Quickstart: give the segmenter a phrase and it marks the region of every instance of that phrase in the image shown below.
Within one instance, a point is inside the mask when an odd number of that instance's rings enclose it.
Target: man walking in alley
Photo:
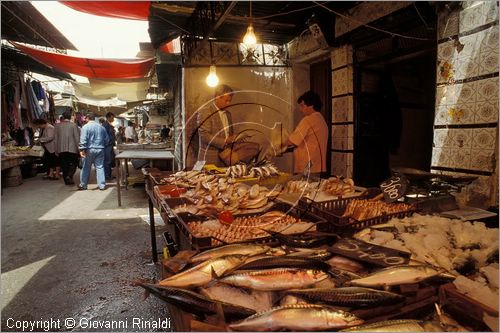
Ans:
[[[106,114],[106,120],[103,126],[105,128],[109,138],[109,141],[105,148],[105,154],[104,165],[105,177],[106,181],[112,181],[112,168],[114,160],[114,151],[113,151],[116,139],[115,130],[113,124],[115,117],[111,111]]]
[[[79,147],[81,156],[84,157],[83,167],[80,176],[80,183],[78,187],[79,190],[86,190],[90,175],[92,163],[95,165],[97,182],[97,184],[100,190],[105,190],[106,186],[104,169],[105,147],[109,144],[110,140],[105,128],[95,121],[95,115],[91,113],[87,114],[88,123],[82,127]]]
[[[74,185],[73,177],[78,164],[78,152],[79,146],[80,130],[75,123],[71,121],[72,111],[65,111],[62,115],[63,120],[59,123],[55,125],[55,142],[56,152],[59,156],[63,174],[63,178],[66,185]]]

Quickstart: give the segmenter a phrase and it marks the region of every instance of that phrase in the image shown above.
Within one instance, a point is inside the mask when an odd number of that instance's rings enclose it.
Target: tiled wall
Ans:
[[[348,45],[335,48],[331,53],[332,69],[332,153],[332,167],[331,171],[332,175],[339,175],[347,177],[352,177],[353,171],[354,128],[353,89],[353,85],[352,46]]]
[[[436,102],[433,149],[431,169],[436,172],[460,175],[474,175],[480,177],[457,197],[462,204],[470,204],[483,206],[498,205],[498,155],[499,63],[498,6],[496,1],[471,1],[462,2],[462,6],[452,12],[445,9],[439,13],[438,26],[438,60]]]

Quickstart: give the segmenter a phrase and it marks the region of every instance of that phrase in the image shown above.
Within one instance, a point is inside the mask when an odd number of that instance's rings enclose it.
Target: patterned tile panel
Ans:
[[[485,102],[480,102],[476,103],[475,107],[474,116],[474,123],[489,123],[498,122],[499,105],[498,102],[492,101],[487,101]]]
[[[341,95],[353,92],[353,78],[352,67],[351,66],[338,70],[334,70],[332,73],[332,78],[333,96]]]
[[[353,96],[345,96],[332,99],[332,122],[346,122],[353,121]]]
[[[457,35],[459,31],[459,12],[455,11],[451,13],[445,12],[444,11],[439,15],[438,24],[438,39],[440,39],[455,35]]]
[[[488,150],[480,149],[471,149],[471,160],[470,169],[474,170],[483,171],[493,172],[495,168],[494,167],[494,160],[495,150],[493,149]]]
[[[472,149],[495,149],[497,129],[495,128],[478,128],[476,129],[471,129]]]

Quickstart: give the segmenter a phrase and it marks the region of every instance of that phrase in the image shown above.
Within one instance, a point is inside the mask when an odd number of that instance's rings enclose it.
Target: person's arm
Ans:
[[[217,111],[213,112],[212,110],[208,110],[208,112],[198,112],[197,116],[198,132],[200,139],[204,144],[213,146],[218,149],[222,150],[226,144],[226,140],[220,136],[212,133],[212,128],[211,124],[213,123],[213,119],[210,117],[218,117]]]
[[[46,143],[50,142],[54,140],[55,134],[54,127],[51,127],[47,126],[44,131],[44,133],[42,137],[38,140],[42,143]]]
[[[77,125],[73,126],[73,131],[72,136],[73,134],[74,142],[76,143],[77,147],[79,146],[80,138],[80,129]]]
[[[80,152],[80,156],[85,157],[86,155],[86,150],[88,149],[88,145],[87,132],[88,131],[87,127],[84,126],[81,131],[80,138],[79,148]]]

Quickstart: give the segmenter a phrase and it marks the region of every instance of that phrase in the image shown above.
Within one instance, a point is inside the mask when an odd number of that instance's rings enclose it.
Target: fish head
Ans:
[[[343,323],[345,327],[349,327],[361,325],[364,323],[364,320],[349,312],[333,308],[326,309],[326,319],[330,327],[339,327],[339,322]]]
[[[328,276],[328,274],[320,270],[311,270],[310,272],[316,281],[317,280],[323,280],[327,278]]]

